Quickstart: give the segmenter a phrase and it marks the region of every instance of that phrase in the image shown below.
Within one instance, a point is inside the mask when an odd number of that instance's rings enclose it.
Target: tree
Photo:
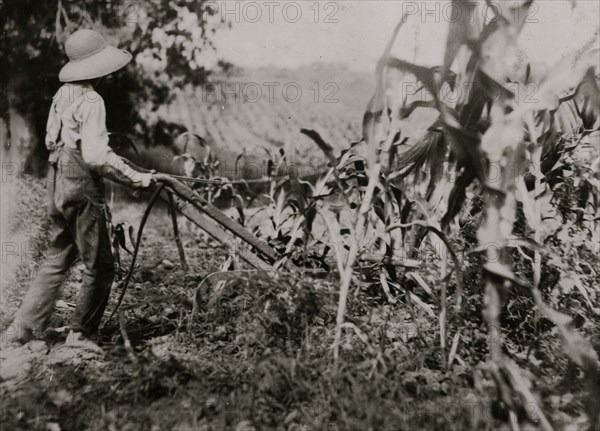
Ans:
[[[168,145],[169,130],[177,126],[159,121],[149,121],[141,117],[138,108],[148,103],[155,108],[159,105],[168,102],[173,89],[203,83],[214,68],[228,66],[217,59],[211,38],[223,23],[214,4],[206,0],[147,1],[109,0],[75,1],[71,0],[3,0],[0,4],[0,28],[2,35],[0,42],[0,114],[7,127],[7,148],[11,140],[9,123],[11,111],[23,116],[30,126],[35,142],[28,146],[36,149],[30,154],[24,154],[27,170],[32,171],[42,166],[46,153],[43,140],[48,109],[53,95],[60,85],[57,78],[59,70],[68,61],[62,47],[68,36],[77,29],[88,28],[100,31],[111,43],[131,52],[135,60],[125,70],[112,75],[101,83],[98,89],[109,108],[107,121],[109,129],[135,135],[144,139],[147,144],[153,144],[156,138],[161,138],[161,143]]]

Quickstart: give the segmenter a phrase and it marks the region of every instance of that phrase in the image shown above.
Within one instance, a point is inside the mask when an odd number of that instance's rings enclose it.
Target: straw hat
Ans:
[[[125,66],[132,59],[132,55],[128,52],[109,45],[102,35],[96,31],[84,29],[85,30],[79,30],[70,35],[65,44],[65,49],[70,61],[62,68],[59,74],[59,80],[62,82],[69,82],[85,80],[97,78],[105,76],[118,70]]]

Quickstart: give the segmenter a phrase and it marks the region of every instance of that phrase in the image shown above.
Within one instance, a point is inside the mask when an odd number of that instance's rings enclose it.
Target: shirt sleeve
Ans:
[[[45,143],[48,150],[53,150],[57,140],[60,129],[60,119],[56,110],[56,104],[57,103],[53,102],[50,109],[46,128],[46,132]]]
[[[92,100],[84,99],[80,107],[81,117],[81,126],[80,130],[81,138],[81,146],[82,156],[85,162],[92,168],[118,182],[137,186],[144,185],[147,181],[148,174],[142,173],[135,170],[131,167],[109,147],[109,136],[106,126],[106,115],[105,106],[102,99],[99,95]]]

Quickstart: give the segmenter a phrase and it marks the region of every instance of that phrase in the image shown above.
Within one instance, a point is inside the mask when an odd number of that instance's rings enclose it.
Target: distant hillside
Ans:
[[[298,132],[302,128],[315,129],[334,147],[342,148],[355,141],[360,140],[362,115],[373,90],[374,80],[371,75],[352,72],[340,65],[317,64],[294,70],[264,68],[249,70],[236,69],[228,75],[214,76],[209,84],[178,93],[173,104],[161,107],[154,115],[161,119],[179,124],[208,140],[214,150],[224,159],[231,159],[244,152],[250,156],[264,158],[265,150],[272,151],[284,147],[288,155],[295,155],[297,160],[323,159],[314,144]]]

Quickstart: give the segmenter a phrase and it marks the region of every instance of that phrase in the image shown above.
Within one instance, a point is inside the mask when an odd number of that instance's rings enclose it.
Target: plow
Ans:
[[[123,301],[135,269],[143,232],[147,220],[155,204],[159,199],[167,205],[170,211],[173,231],[182,270],[187,273],[189,267],[179,228],[178,216],[184,217],[226,248],[235,261],[241,261],[252,269],[242,271],[246,273],[261,273],[274,274],[282,271],[315,278],[340,277],[335,271],[329,271],[325,268],[306,268],[297,266],[263,240],[257,237],[242,225],[206,200],[184,182],[186,180],[198,182],[203,180],[161,173],[152,173],[157,182],[143,215],[139,226],[129,269],[121,284],[121,291],[116,305],[107,322],[117,313]],[[362,254],[357,263],[376,265],[380,264],[408,269],[418,268],[419,264],[418,260],[373,254]],[[224,270],[209,275],[201,281],[194,294],[193,316],[198,309],[201,287],[230,279],[238,272]],[[148,173],[153,172],[136,166],[140,172]],[[331,259],[330,265],[335,267],[335,261]]]

